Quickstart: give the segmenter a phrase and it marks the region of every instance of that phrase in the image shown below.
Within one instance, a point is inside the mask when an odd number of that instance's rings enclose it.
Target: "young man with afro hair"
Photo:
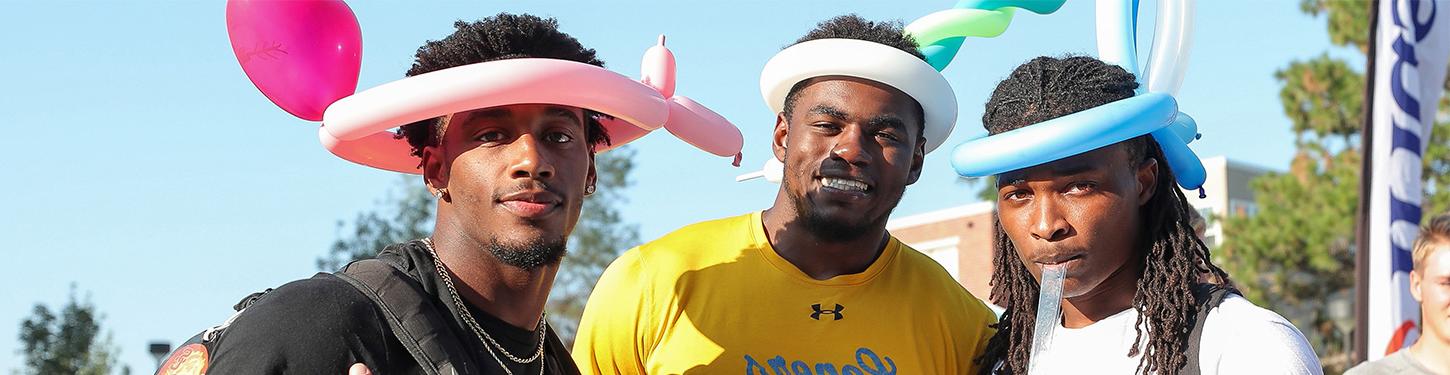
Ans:
[[[950,86],[922,57],[914,40],[903,34],[899,23],[870,22],[853,15],[829,19],[770,61],[761,76],[767,103],[777,112],[772,143],[775,159],[784,163],[781,185],[771,208],[738,216],[694,224],[628,251],[608,267],[597,284],[585,310],[573,352],[582,370],[600,374],[961,374],[975,371],[972,362],[990,336],[994,315],[931,258],[901,243],[886,231],[886,220],[908,186],[919,177],[923,156],[947,135],[955,118],[956,103],[942,104],[942,96],[952,98]],[[916,72],[902,80],[902,71]]]
[[[980,362],[980,374],[1025,374],[1032,362],[1037,373],[1172,374],[1319,374],[1321,370],[1317,358],[1300,332],[1284,318],[1233,293],[1230,277],[1211,261],[1208,249],[1191,226],[1191,206],[1175,183],[1175,177],[1155,139],[1144,135],[1091,151],[997,174],[997,218],[991,300],[1006,308]],[[1020,66],[997,86],[987,104],[982,119],[990,137],[1133,97],[1138,84],[1128,71],[1088,56],[1059,58],[1039,57]],[[1046,350],[1032,353],[1039,283],[1044,266],[1064,266],[1060,321]]]
[[[470,110],[401,126],[398,137],[405,137],[420,161],[424,182],[438,199],[434,232],[427,238],[386,246],[375,258],[352,263],[342,272],[295,281],[240,302],[240,312],[222,326],[202,334],[211,358],[205,371],[212,374],[266,373],[337,374],[369,372],[380,374],[578,374],[578,369],[544,318],[544,306],[565,251],[566,238],[579,218],[583,197],[594,190],[594,148],[609,141],[594,112],[576,107],[547,104],[518,104]],[[593,51],[557,29],[557,21],[528,15],[500,14],[474,22],[457,22],[453,34],[420,47],[409,76],[491,61],[519,58],[548,58],[602,66]],[[383,286],[358,286],[364,271],[379,275]],[[385,302],[410,293],[416,298],[396,306]]]

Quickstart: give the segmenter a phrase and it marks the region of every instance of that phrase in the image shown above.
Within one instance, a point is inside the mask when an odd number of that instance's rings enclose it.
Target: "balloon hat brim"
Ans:
[[[1081,154],[1147,134],[1166,133],[1179,143],[1187,143],[1182,137],[1196,137],[1196,126],[1191,118],[1178,112],[1176,100],[1170,95],[1159,93],[1146,93],[1108,104],[995,135],[970,140],[955,147],[951,158],[952,166],[959,175],[966,177],[984,177],[1044,164]]]
[[[557,59],[523,58],[479,63],[440,70],[395,81],[340,99],[326,109],[319,135],[324,146],[339,157],[361,164],[404,173],[420,173],[418,157],[412,155],[406,140],[397,138],[390,129],[407,124],[473,110],[519,104],[553,104],[592,110],[615,118],[601,121],[613,135],[639,135],[662,126],[670,117],[670,102],[654,89],[617,73],[589,64]],[[621,139],[614,144],[622,144],[629,139]]]
[[[877,43],[852,39],[819,39],[799,43],[784,49],[767,62],[760,76],[760,93],[773,113],[783,113],[786,97],[791,89],[798,83],[812,78],[832,76],[846,76],[875,81],[897,89],[916,100],[922,107],[924,114],[925,151],[930,153],[941,145],[951,133],[957,118],[957,104],[954,92],[947,80],[935,69],[920,58],[901,50]]]

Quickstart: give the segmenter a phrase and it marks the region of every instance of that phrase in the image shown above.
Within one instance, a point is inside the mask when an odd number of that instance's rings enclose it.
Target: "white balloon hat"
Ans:
[[[813,78],[827,76],[845,76],[866,79],[896,88],[916,100],[922,107],[924,114],[923,136],[926,140],[925,151],[929,153],[936,149],[950,136],[957,118],[957,103],[953,89],[943,76],[931,65],[924,60],[904,51],[878,43],[861,40],[831,38],[802,42],[784,49],[767,62],[761,73],[760,82],[761,94],[769,108],[777,114],[784,110],[786,96],[797,83]],[[782,162],[770,156],[761,170],[739,176],[736,181],[745,181],[764,177],[767,181],[779,183],[783,169]]]

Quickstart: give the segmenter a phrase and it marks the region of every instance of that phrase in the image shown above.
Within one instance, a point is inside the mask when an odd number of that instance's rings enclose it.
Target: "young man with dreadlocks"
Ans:
[[[760,82],[768,105],[777,113],[772,146],[776,160],[784,162],[782,184],[771,209],[692,225],[628,251],[608,267],[596,286],[581,321],[574,354],[583,371],[602,374],[959,374],[975,371],[971,360],[980,353],[995,316],[934,261],[890,236],[884,226],[907,186],[917,180],[924,155],[942,142],[955,122],[955,97],[945,79],[925,62],[914,41],[903,35],[899,24],[871,22],[852,15],[828,20],[767,63]]]
[[[1174,183],[1175,177],[1157,142],[1151,136],[1143,135],[1090,151],[997,174],[998,220],[991,298],[1006,309],[980,363],[981,373],[1026,374],[1030,362],[1039,373],[1168,374],[1320,374],[1318,360],[1300,332],[1282,317],[1233,293],[1228,275],[1210,261],[1209,251],[1190,226],[1190,205]],[[1138,86],[1132,73],[1090,57],[1038,57],[1018,67],[997,86],[986,106],[983,121],[990,137],[1133,97]],[[1046,351],[1031,353],[1039,285],[1044,265],[1065,266],[1061,320]]]
[[[1430,219],[1421,229],[1412,248],[1412,271],[1410,275],[1410,294],[1420,305],[1420,335],[1413,345],[1378,360],[1363,363],[1347,371],[1345,375],[1380,375],[1397,374],[1420,375],[1450,374],[1450,211]]]
[[[420,47],[408,78],[348,97],[329,107],[328,114],[347,112],[324,125],[335,127],[362,120],[378,132],[403,124],[397,137],[379,137],[397,144],[359,143],[327,146],[336,154],[353,161],[381,168],[378,158],[405,158],[405,164],[420,166],[424,182],[437,198],[435,230],[429,237],[388,246],[374,259],[357,261],[335,274],[325,273],[250,297],[239,305],[240,312],[225,324],[201,334],[202,346],[183,346],[161,373],[190,367],[214,374],[249,373],[337,374],[367,372],[383,374],[575,374],[579,371],[545,319],[544,306],[564,254],[567,237],[580,216],[582,200],[595,189],[594,152],[609,143],[603,122],[663,111],[659,96],[640,94],[643,84],[601,68],[595,52],[557,29],[557,21],[528,15],[501,14],[475,22],[457,22],[455,33]],[[541,85],[547,90],[568,90],[569,95],[532,95],[521,105],[515,96],[520,86]],[[638,90],[623,93],[592,86],[601,82]],[[405,152],[410,145],[413,159],[387,152]],[[422,90],[401,92],[409,84]],[[603,100],[626,105],[598,105]],[[582,98],[576,92],[595,92]]]

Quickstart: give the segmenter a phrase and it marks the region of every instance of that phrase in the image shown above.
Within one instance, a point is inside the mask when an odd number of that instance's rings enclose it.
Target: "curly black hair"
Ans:
[[[456,21],[454,33],[440,40],[427,42],[417,50],[414,64],[405,74],[410,77],[435,71],[477,63],[518,58],[548,58],[574,61],[603,67],[604,63],[597,58],[595,50],[584,47],[574,38],[558,30],[558,20],[525,14],[501,13],[472,22]],[[422,158],[424,147],[438,144],[442,123],[441,118],[434,118],[405,125],[399,128],[397,137],[406,138],[411,146],[413,155]],[[608,145],[610,141],[607,133],[597,118],[604,115],[585,109],[586,139],[592,152],[597,145]]]
[[[847,14],[819,22],[816,27],[791,45],[819,39],[857,39],[876,43],[899,49],[925,61],[925,57],[919,50],[919,45],[911,36],[904,33],[902,21],[897,20],[876,22],[867,20],[855,14]],[[783,107],[784,114],[789,118],[798,99],[797,95],[799,91],[814,81],[814,79],[808,79],[797,83],[788,91]],[[922,119],[922,110],[918,102],[916,108],[918,117]]]
[[[1205,278],[1232,287],[1228,274],[1211,262],[1208,248],[1196,235],[1191,225],[1190,204],[1175,184],[1175,179],[1158,144],[1146,134],[1114,145],[1125,148],[1132,166],[1141,166],[1150,159],[1156,159],[1159,170],[1155,195],[1139,209],[1145,225],[1138,241],[1143,261],[1132,306],[1139,314],[1134,328],[1137,336],[1127,356],[1142,354],[1139,373],[1177,374],[1187,362],[1186,350],[1197,312],[1196,302],[1191,288]],[[989,133],[993,135],[1074,113],[1133,96],[1138,85],[1133,75],[1121,68],[1090,57],[1070,56],[1064,58],[1038,57],[1020,66],[998,85],[988,102],[982,120]],[[998,218],[996,223],[996,247],[994,252],[991,299],[1005,308],[983,355],[976,360],[981,367],[980,374],[990,374],[999,362],[1001,374],[1025,373],[1028,365],[1039,286],[1021,260]]]

